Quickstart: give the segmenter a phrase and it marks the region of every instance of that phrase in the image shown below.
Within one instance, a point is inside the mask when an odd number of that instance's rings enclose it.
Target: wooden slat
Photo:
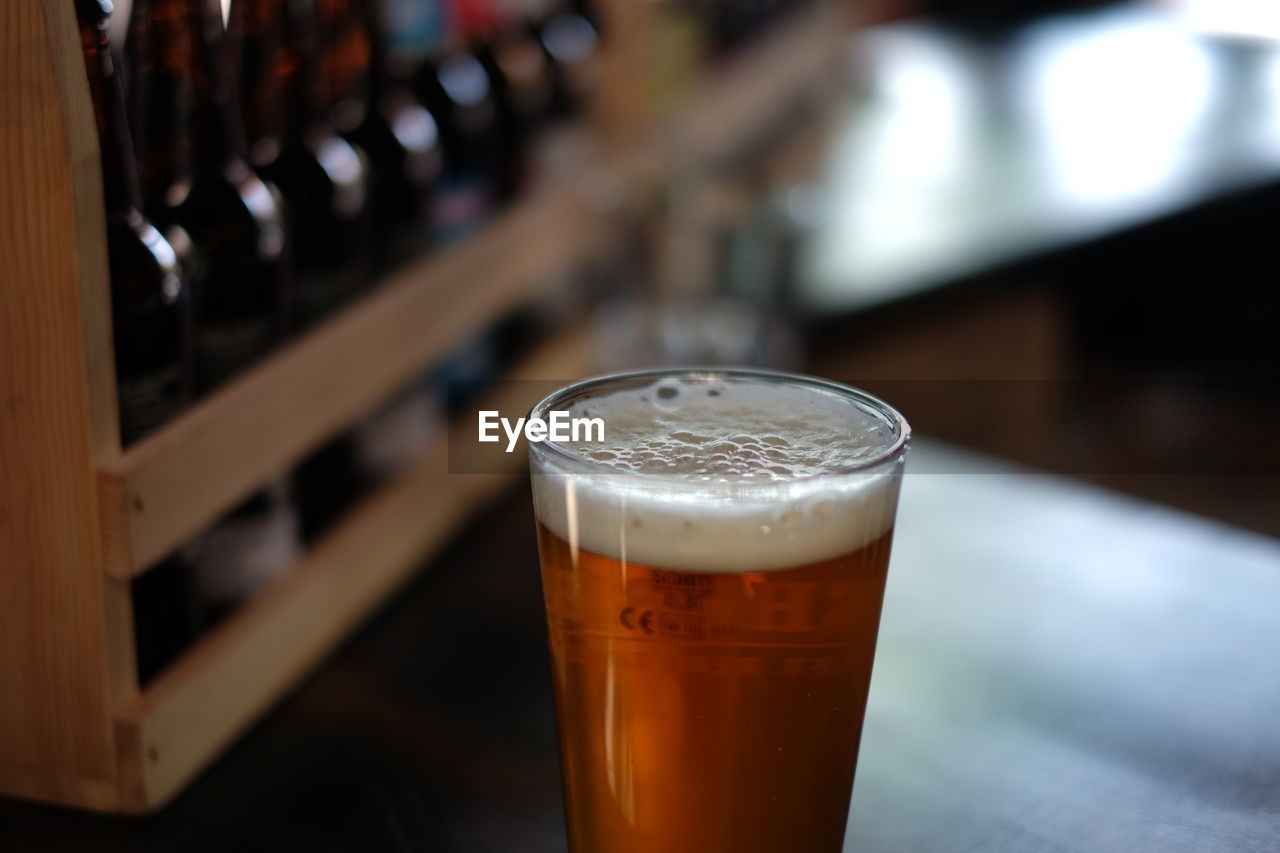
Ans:
[[[104,571],[110,576],[120,580],[127,580],[128,573],[118,568],[132,564],[130,552],[130,512],[125,482],[121,475],[100,469],[97,477],[100,536],[103,550]]]
[[[111,707],[117,707],[137,699],[139,687],[131,585],[128,581],[107,577],[104,582],[104,606],[107,631],[106,640],[109,680],[109,699]]]
[[[74,244],[78,259],[82,331],[85,353],[85,370],[89,399],[89,426],[95,463],[100,467],[117,464],[121,453],[112,329],[112,315],[98,136],[81,47],[75,28],[63,26],[59,34],[50,34],[66,42],[53,53],[55,75],[65,83],[58,87],[63,103],[74,190],[76,198]],[[51,15],[59,19],[74,18],[74,4],[55,0],[43,0]]]
[[[689,102],[669,116],[650,116],[648,132],[634,133],[613,145],[612,166],[632,184],[642,186],[677,177],[682,170],[694,169],[732,157],[745,146],[777,127],[798,97],[831,89],[841,81],[840,63],[848,43],[847,34],[832,3],[816,3],[813,8],[802,11],[719,68],[697,90]]]
[[[543,278],[560,271],[582,252],[590,224],[569,189],[561,187],[526,200],[472,240],[403,271],[367,299],[268,360],[167,427],[127,451],[119,469],[102,472],[103,492],[117,496],[110,509],[127,512],[127,520],[104,514],[110,548],[107,573],[124,578],[140,573],[258,486],[291,466],[326,439],[351,423],[515,303]],[[119,530],[127,530],[127,540],[120,541]]]
[[[700,88],[698,94],[668,127],[668,146],[682,162],[697,162],[729,157],[783,117],[797,97],[840,80],[839,60],[847,44],[846,35],[833,4],[820,2],[780,25],[740,56],[732,59]]]
[[[0,4],[0,306],[0,791],[30,796],[76,788],[98,792],[115,771],[114,743],[108,710],[108,673],[93,458],[76,227],[94,219],[85,206],[102,206],[100,197],[90,198],[73,165],[87,158],[82,128],[64,115],[78,87],[86,87],[72,3],[7,0]],[[81,235],[87,240],[103,240],[99,212],[96,232]]]
[[[145,803],[152,808],[168,799],[254,719],[291,686],[355,624],[408,577],[426,553],[443,543],[474,509],[511,481],[511,475],[449,475],[444,446],[438,446],[409,472],[361,506],[292,571],[239,612],[118,713],[120,729],[135,734],[138,761],[142,764]],[[584,330],[557,339],[532,356],[514,378],[571,379],[590,371],[590,345]],[[528,407],[528,386],[504,386],[506,396],[491,405],[506,412]],[[525,458],[513,453],[511,473],[525,470]]]
[[[368,409],[526,293],[542,277],[569,263],[583,248],[589,222],[567,185],[527,200],[472,241],[403,272],[372,297],[279,354],[125,454],[122,465],[102,471],[103,490],[115,498],[104,518],[108,574],[126,578],[140,573],[255,488],[283,470]],[[616,160],[620,170],[639,180],[655,180],[672,168],[730,154],[732,146],[768,128],[792,96],[830,78],[842,43],[828,4],[819,4],[773,34],[705,86],[681,116]]]

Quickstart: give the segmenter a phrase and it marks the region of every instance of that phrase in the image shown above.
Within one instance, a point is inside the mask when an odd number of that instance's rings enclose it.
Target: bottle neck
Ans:
[[[126,218],[137,216],[142,205],[132,143],[127,122],[121,80],[110,46],[107,23],[110,7],[95,0],[80,0],[77,4],[81,42],[100,145],[100,155],[105,207],[109,217]]]
[[[279,140],[285,131],[285,114],[287,94],[295,71],[283,39],[283,0],[233,0],[228,25],[231,64],[239,73],[242,111],[245,133],[250,145],[255,145],[264,140]]]
[[[344,109],[347,104],[364,104],[370,100],[372,40],[359,0],[316,0],[320,66],[323,82],[322,103],[328,111]]]
[[[134,0],[129,39],[134,65],[132,94],[134,127],[143,144],[139,160],[144,194],[151,198],[156,192],[168,194],[173,186],[188,182],[196,172],[221,172],[244,155],[244,140],[234,79],[221,52],[223,29],[220,0]]]
[[[417,0],[368,0],[381,8],[381,31],[386,52],[385,65],[391,78],[409,84],[418,69],[426,59],[436,51],[446,30],[443,3]]]
[[[366,82],[370,104],[379,105],[389,96],[392,82],[387,75],[387,32],[383,4],[377,0],[350,0],[353,7],[353,25],[361,28],[367,40],[368,48],[368,68]],[[402,83],[401,88],[407,90],[408,86]]]
[[[326,88],[319,55],[320,47],[316,25],[317,11],[314,0],[283,0],[284,43],[291,57],[292,73],[287,92],[286,111],[290,132],[300,136],[313,128],[328,125],[324,96]]]
[[[315,10],[311,0],[233,0],[229,27],[234,65],[240,72],[246,134],[254,145],[263,140],[297,140],[323,119],[320,101],[323,85],[316,55]]]

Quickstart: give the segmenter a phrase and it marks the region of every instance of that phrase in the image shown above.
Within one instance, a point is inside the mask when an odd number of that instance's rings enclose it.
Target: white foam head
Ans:
[[[604,421],[604,441],[531,445],[535,509],[540,521],[572,546],[628,562],[686,571],[719,572],[765,571],[802,565],[849,553],[879,538],[892,527],[909,428],[898,414],[871,397],[815,381],[796,382],[760,374],[714,373],[645,376],[601,386],[600,393],[566,393],[539,404],[534,413],[545,418],[551,408]]]

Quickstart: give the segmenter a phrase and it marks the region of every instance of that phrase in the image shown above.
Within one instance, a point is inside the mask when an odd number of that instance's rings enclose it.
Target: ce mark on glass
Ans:
[[[651,610],[640,612],[634,607],[628,606],[620,612],[620,622],[627,629],[632,631],[639,630],[648,635],[653,635],[655,631],[653,624],[655,613]]]

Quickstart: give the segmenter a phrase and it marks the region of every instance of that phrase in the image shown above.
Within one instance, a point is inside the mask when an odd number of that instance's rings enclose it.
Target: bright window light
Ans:
[[[1280,39],[1280,4],[1272,0],[1164,0],[1195,29],[1217,34]]]

